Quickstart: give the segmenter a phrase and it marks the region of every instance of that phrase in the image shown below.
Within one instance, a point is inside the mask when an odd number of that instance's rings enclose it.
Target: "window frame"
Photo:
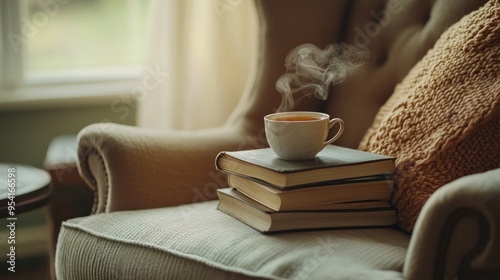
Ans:
[[[0,17],[1,21],[0,24],[1,36],[0,40],[1,44],[0,61],[0,85],[2,88],[10,88],[19,87],[22,83],[23,60],[22,50],[18,53],[10,46],[8,38],[9,38],[9,34],[21,34],[21,26],[20,21],[21,9],[21,5],[20,1],[7,0],[5,1],[0,1]]]
[[[61,107],[96,104],[108,104],[118,98],[129,98],[132,90],[140,81],[143,65],[94,68],[96,69],[89,70],[76,69],[72,71],[61,71],[59,75],[48,74],[44,75],[29,75],[25,68],[26,47],[23,42],[17,51],[11,44],[8,34],[16,34],[22,37],[22,17],[27,13],[26,1],[18,0],[0,0],[0,111]],[[67,0],[53,0],[62,5]],[[130,4],[127,0],[122,3]]]

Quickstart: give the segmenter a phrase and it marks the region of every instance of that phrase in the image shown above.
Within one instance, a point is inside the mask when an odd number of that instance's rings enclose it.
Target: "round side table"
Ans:
[[[43,206],[49,201],[51,190],[50,184],[51,178],[47,172],[41,169],[25,165],[17,164],[0,163],[0,218],[14,217],[18,214]]]

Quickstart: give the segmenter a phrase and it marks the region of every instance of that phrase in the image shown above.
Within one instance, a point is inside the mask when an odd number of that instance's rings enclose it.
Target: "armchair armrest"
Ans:
[[[500,168],[488,172],[466,176],[448,184],[439,189],[432,195],[424,206],[418,219],[409,246],[404,268],[405,279],[454,279],[458,276],[464,276],[468,279],[473,278],[469,273],[498,273],[500,269]]]
[[[249,148],[257,147],[259,143],[256,139],[248,136],[245,132],[223,127],[215,129],[196,131],[162,131],[112,124],[95,124],[87,127],[78,134],[78,165],[79,171],[86,182],[93,190],[96,197],[93,208],[93,213],[161,207],[189,203],[216,198],[216,189],[226,186],[224,175],[216,171],[214,161],[217,153],[222,150]]]

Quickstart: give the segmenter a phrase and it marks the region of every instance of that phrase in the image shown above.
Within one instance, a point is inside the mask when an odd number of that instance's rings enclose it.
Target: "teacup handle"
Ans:
[[[344,130],[344,123],[342,119],[338,118],[334,118],[329,121],[329,129],[331,129],[334,125],[338,123],[339,125],[339,130],[332,138],[325,142],[324,141],[323,147],[332,143],[339,138],[342,134]]]

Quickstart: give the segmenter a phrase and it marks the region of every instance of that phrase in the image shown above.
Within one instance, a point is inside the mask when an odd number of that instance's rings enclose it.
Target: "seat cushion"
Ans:
[[[56,267],[57,279],[190,279],[400,279],[409,239],[407,234],[393,228],[345,229],[280,233],[269,235],[262,234],[216,209],[218,201],[211,201],[168,208],[114,212],[69,220],[63,223],[56,254]]]

